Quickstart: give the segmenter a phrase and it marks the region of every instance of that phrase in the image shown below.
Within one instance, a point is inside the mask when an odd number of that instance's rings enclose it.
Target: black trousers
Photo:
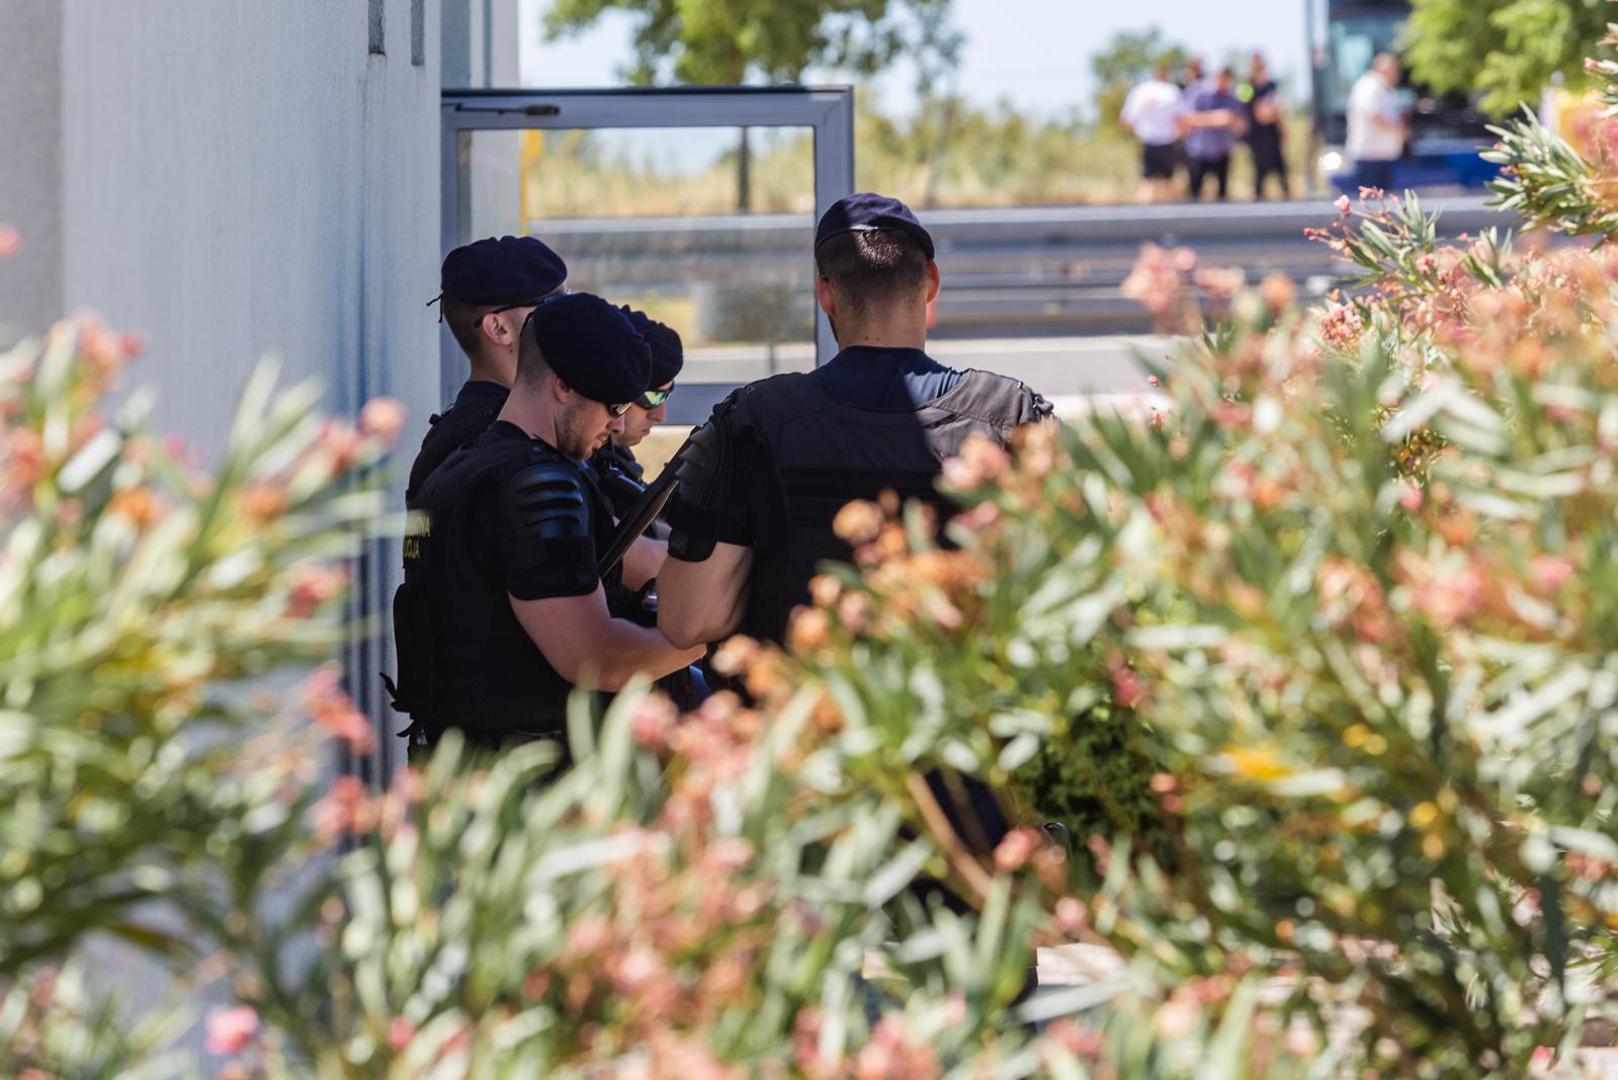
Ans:
[[[1283,197],[1290,197],[1290,186],[1278,131],[1271,129],[1255,129],[1249,137],[1254,173],[1255,199],[1264,199],[1267,177],[1274,176],[1278,179]]]
[[[1228,199],[1228,187],[1230,158],[1227,156],[1213,159],[1192,157],[1188,158],[1188,168],[1191,199],[1201,200],[1205,181],[1210,177],[1215,178],[1217,185],[1217,198],[1222,201]]]
[[[1354,180],[1359,187],[1372,187],[1387,191],[1392,187],[1394,162],[1390,160],[1360,160],[1355,163]]]

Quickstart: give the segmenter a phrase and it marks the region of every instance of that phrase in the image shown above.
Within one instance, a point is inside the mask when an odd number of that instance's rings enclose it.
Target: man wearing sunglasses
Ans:
[[[669,326],[652,319],[643,312],[623,307],[623,311],[650,346],[652,358],[651,388],[640,395],[624,418],[624,430],[612,436],[608,444],[591,459],[591,464],[604,491],[620,518],[629,512],[639,500],[646,486],[643,469],[633,451],[667,415],[667,402],[683,364],[683,348],[679,334]],[[664,531],[660,526],[654,526],[654,536]]]
[[[567,273],[564,260],[537,238],[508,236],[481,240],[452,250],[442,263],[440,305],[441,321],[446,322],[470,364],[469,378],[445,412],[431,417],[429,430],[410,472],[406,493],[406,506],[413,506],[427,476],[454,451],[472,442],[490,426],[504,404],[516,372],[518,334],[528,315],[541,300],[562,291]]]
[[[537,305],[520,330],[513,388],[493,424],[469,446],[454,453],[426,479],[405,541],[406,581],[394,603],[402,679],[396,703],[411,713],[412,750],[431,748],[447,727],[459,728],[474,745],[494,749],[519,741],[564,739],[566,701],[575,687],[615,692],[638,672],[660,678],[701,657],[702,648],[676,649],[655,629],[612,616],[606,598],[612,590],[642,586],[631,558],[601,578],[596,567],[613,534],[613,514],[584,462],[624,427],[624,417],[652,378],[648,345],[620,310],[590,294],[565,294]]]

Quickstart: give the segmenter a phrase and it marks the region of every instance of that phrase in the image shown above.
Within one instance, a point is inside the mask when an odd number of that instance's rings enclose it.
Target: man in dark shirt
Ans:
[[[1264,54],[1255,51],[1252,57],[1249,79],[1240,96],[1246,101],[1249,124],[1247,138],[1252,156],[1254,171],[1254,198],[1261,201],[1265,196],[1266,179],[1273,175],[1279,182],[1282,198],[1290,198],[1290,186],[1283,149],[1284,137],[1284,110],[1277,83],[1271,75]]]
[[[679,334],[667,325],[652,319],[643,312],[623,307],[624,312],[649,345],[652,357],[651,384],[647,391],[638,397],[624,417],[624,430],[611,436],[607,445],[592,457],[591,464],[603,489],[620,517],[630,512],[645,489],[644,471],[633,451],[667,415],[667,402],[674,388],[674,382],[683,366],[683,348]]]
[[[567,273],[564,261],[537,238],[508,236],[481,240],[452,250],[441,265],[440,313],[470,363],[470,376],[449,408],[431,418],[429,429],[411,469],[406,491],[406,506],[413,506],[427,476],[454,451],[469,444],[488,428],[503,405],[516,372],[518,332],[538,301],[561,290]]]
[[[946,518],[950,507],[936,487],[943,463],[975,435],[1007,446],[1016,428],[1049,417],[1050,405],[1015,379],[980,371],[955,372],[925,354],[927,310],[939,292],[941,278],[931,237],[903,203],[881,195],[857,194],[838,201],[820,218],[815,237],[818,303],[827,316],[842,351],[811,373],[779,375],[745,387],[720,404],[682,450],[678,487],[671,503],[669,557],[659,577],[659,625],[672,643],[687,645],[715,642],[737,631],[782,645],[796,608],[808,602],[810,580],[827,560],[847,561],[852,553],[831,527],[837,512],[852,500],[878,498],[884,491],[931,504]],[[927,780],[958,833],[980,854],[991,850],[1008,828],[994,797],[982,784],[963,776],[963,800],[940,775]]]
[[[676,649],[658,631],[610,615],[605,595],[614,587],[639,587],[628,560],[602,578],[597,565],[613,531],[612,513],[583,462],[623,426],[623,415],[651,378],[649,349],[621,311],[595,296],[569,293],[540,303],[521,329],[513,387],[494,424],[469,446],[450,455],[424,482],[406,541],[406,580],[395,608],[399,634],[426,645],[412,655],[432,668],[427,678],[400,687],[413,718],[413,747],[432,746],[446,727],[460,728],[474,744],[495,749],[515,741],[562,738],[568,696],[576,686],[614,692],[639,672],[655,677],[683,668],[702,654],[700,649]]]
[[[880,195],[860,194],[840,200],[820,219],[815,238],[818,298],[842,349],[830,362],[810,373],[780,375],[749,385],[726,399],[682,451],[679,487],[670,504],[670,556],[659,577],[660,627],[678,645],[717,641],[739,630],[764,641],[783,642],[795,607],[808,601],[808,583],[825,559],[847,559],[851,552],[832,530],[832,518],[851,500],[877,498],[884,490],[943,506],[935,484],[944,463],[975,433],[1007,445],[1014,429],[1049,415],[1049,404],[1018,381],[982,371],[956,372],[925,353],[927,308],[939,291],[940,277],[931,237],[902,202]]]
[[[1215,179],[1218,199],[1222,201],[1228,198],[1230,156],[1237,141],[1245,131],[1245,109],[1234,93],[1234,72],[1228,67],[1220,70],[1213,78],[1193,85],[1186,90],[1189,113],[1185,121],[1188,130],[1185,139],[1191,198],[1200,201],[1205,181],[1210,178]]]

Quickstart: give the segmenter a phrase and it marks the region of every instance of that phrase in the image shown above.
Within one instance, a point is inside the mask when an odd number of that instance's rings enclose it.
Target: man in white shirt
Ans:
[[[1374,58],[1371,68],[1354,85],[1348,99],[1346,153],[1355,165],[1355,180],[1360,186],[1387,190],[1392,182],[1393,164],[1402,156],[1408,132],[1396,89],[1400,78],[1400,64],[1392,54],[1382,53]]]
[[[1179,161],[1179,141],[1183,133],[1187,109],[1181,89],[1171,81],[1171,69],[1166,65],[1159,65],[1151,78],[1133,88],[1125,100],[1120,119],[1142,143],[1142,176],[1141,199],[1146,202],[1165,201],[1174,197],[1174,180]]]

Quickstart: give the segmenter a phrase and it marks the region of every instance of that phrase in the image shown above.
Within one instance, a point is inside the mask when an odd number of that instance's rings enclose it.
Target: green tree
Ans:
[[[1095,103],[1099,122],[1104,126],[1117,128],[1122,107],[1131,87],[1146,77],[1160,64],[1168,64],[1177,68],[1187,60],[1190,54],[1182,45],[1166,41],[1160,28],[1152,27],[1144,31],[1120,31],[1091,60],[1091,69],[1097,83]]]
[[[1405,57],[1416,79],[1439,91],[1481,94],[1484,108],[1499,116],[1514,112],[1522,103],[1535,103],[1541,90],[1559,74],[1573,87],[1587,82],[1583,64],[1590,42],[1602,36],[1611,10],[1605,0],[1413,0],[1412,15],[1406,31]]]
[[[846,68],[862,74],[874,74],[902,55],[915,59],[925,78],[952,65],[961,40],[948,23],[950,0],[795,0],[787,4],[764,0],[556,0],[545,16],[545,29],[552,38],[584,30],[612,10],[635,17],[634,62],[623,74],[638,85],[673,81],[702,84],[740,84],[751,76],[774,82],[796,82],[809,67]]]

